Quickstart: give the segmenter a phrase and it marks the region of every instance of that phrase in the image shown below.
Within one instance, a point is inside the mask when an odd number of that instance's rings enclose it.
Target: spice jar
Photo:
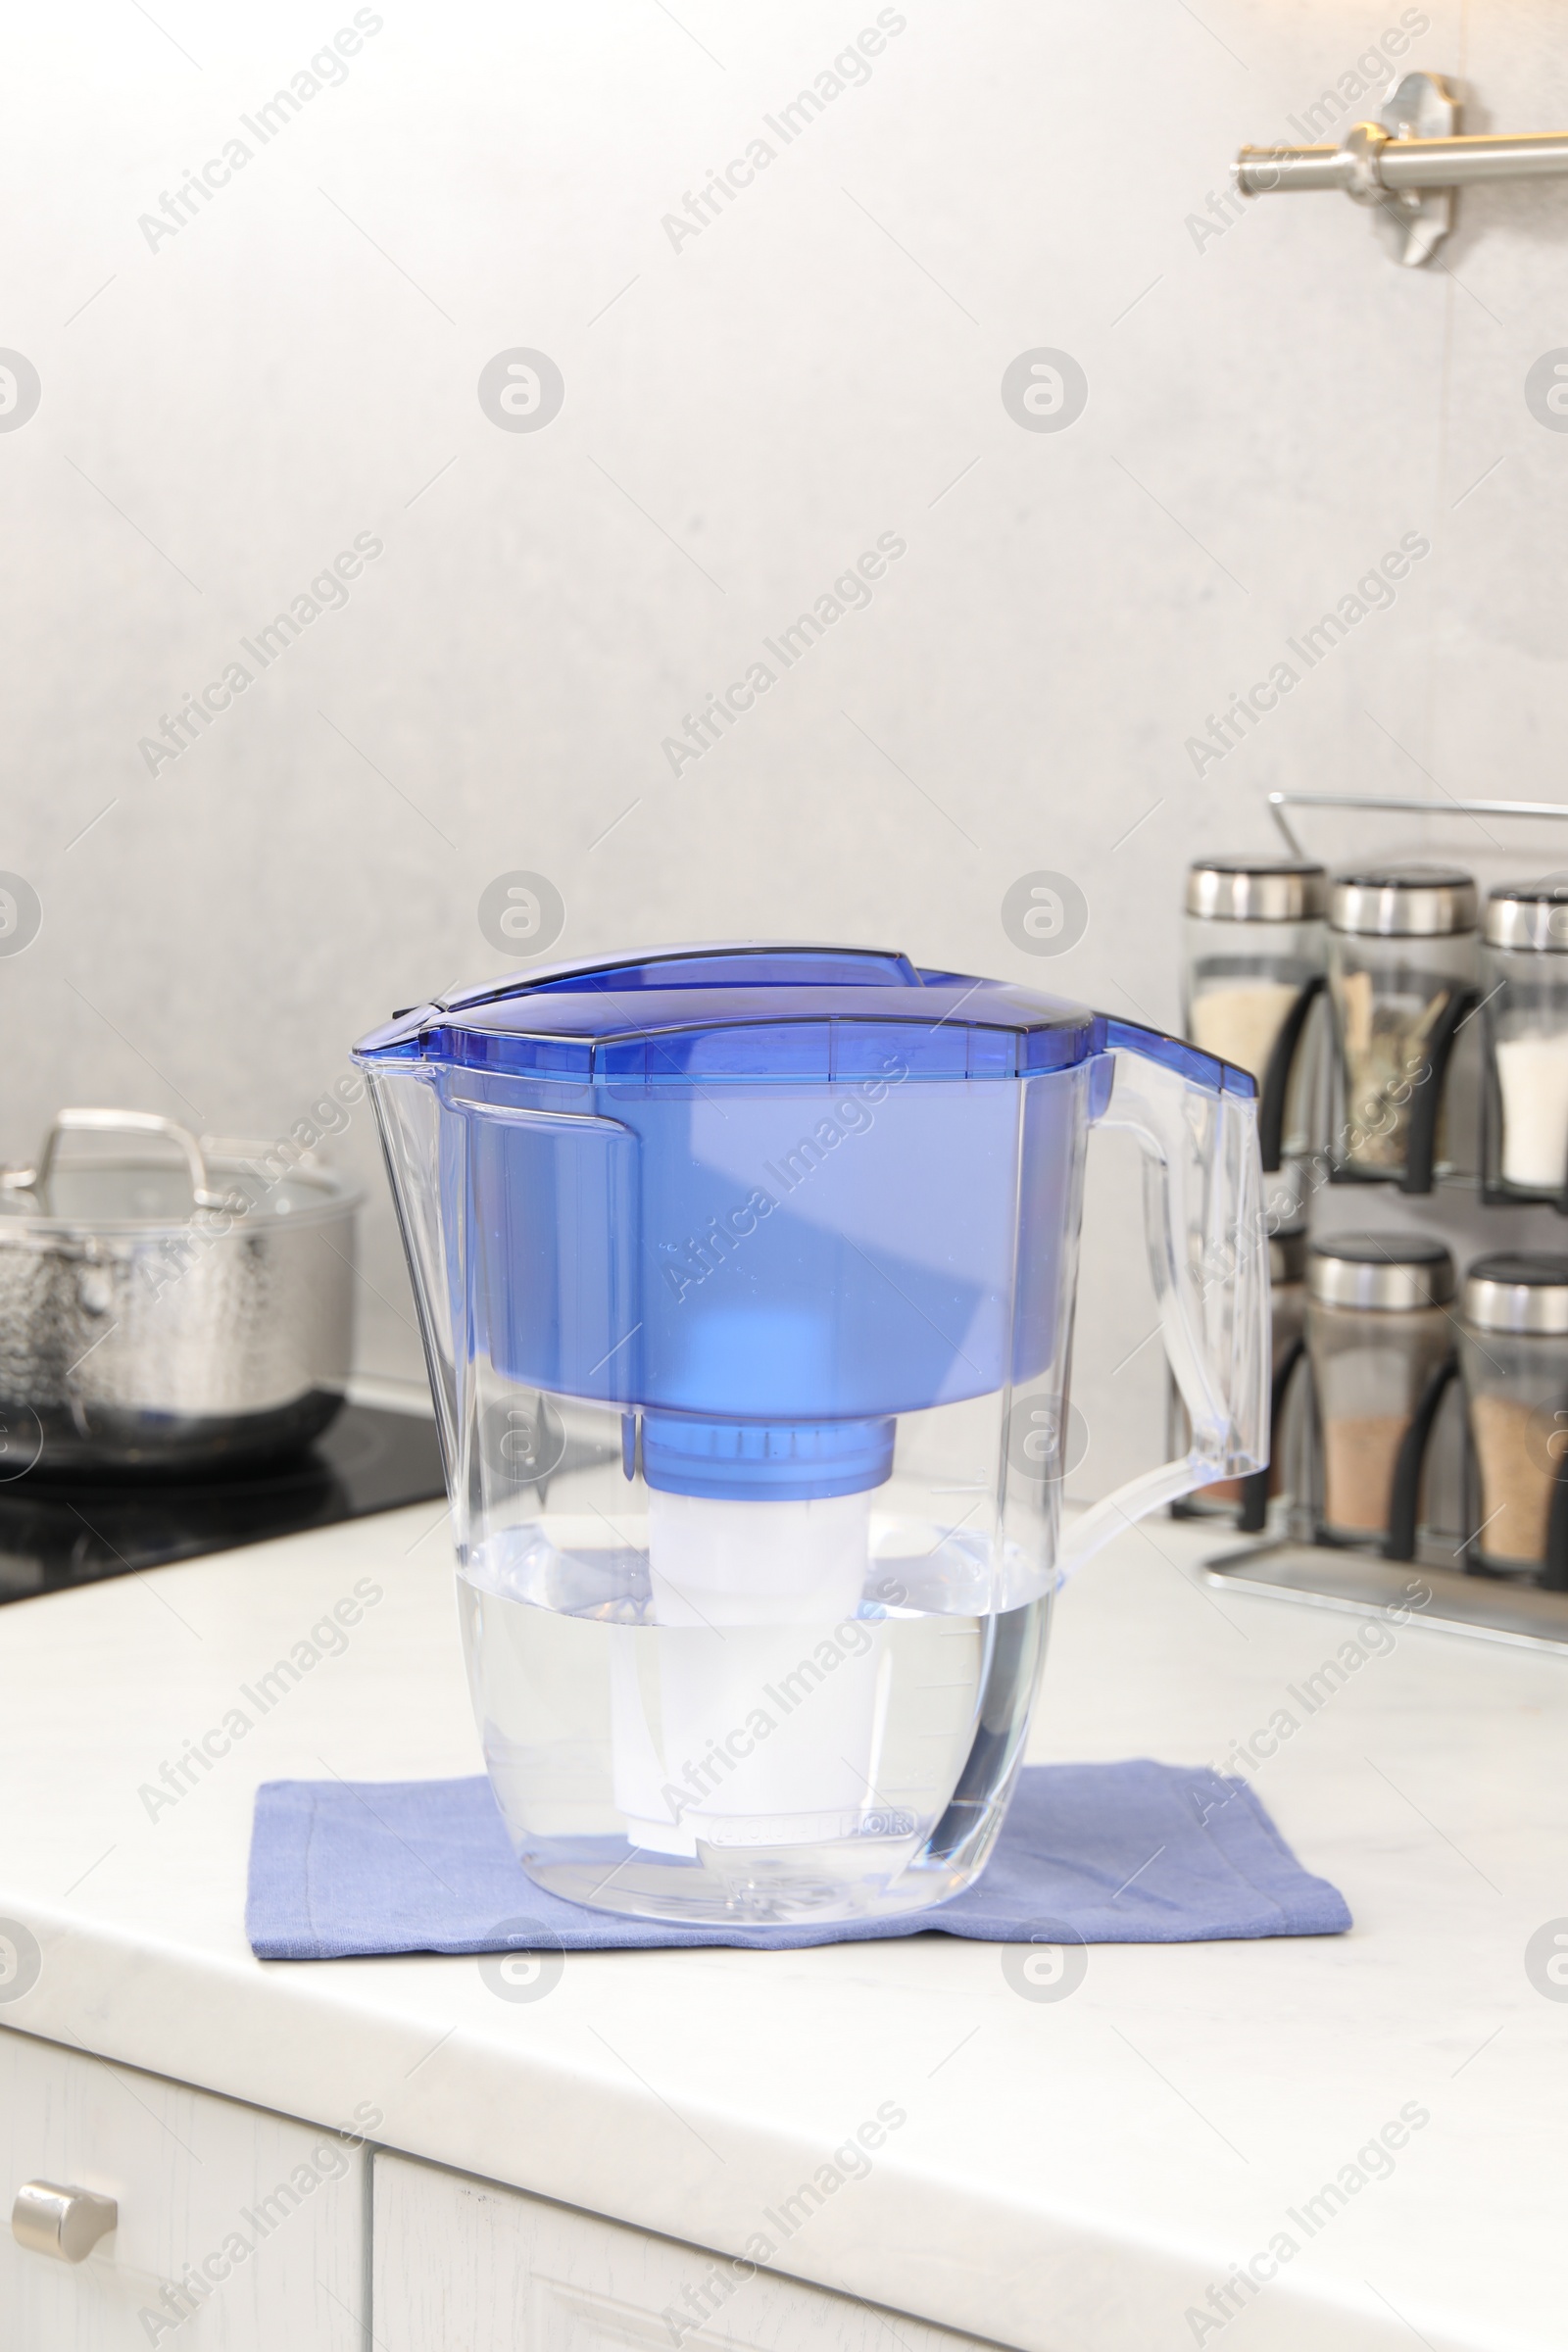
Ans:
[[[1568,881],[1550,876],[1541,882],[1504,885],[1493,890],[1484,914],[1483,978],[1487,1050],[1485,1194],[1493,1201],[1518,1198],[1568,1202]]]
[[[1481,1258],[1468,1269],[1461,1301],[1460,1357],[1479,1485],[1479,1525],[1468,1549],[1471,1561],[1487,1567],[1539,1571],[1545,1565],[1554,1488],[1568,1434],[1568,1257],[1499,1253]]]
[[[1225,1516],[1242,1508],[1246,1527],[1254,1516],[1259,1529],[1266,1501],[1284,1492],[1283,1460],[1278,1442],[1280,1411],[1287,1382],[1299,1353],[1304,1322],[1307,1236],[1304,1224],[1282,1229],[1268,1240],[1272,1329],[1272,1435],[1270,1466],[1247,1479],[1226,1479],[1200,1489],[1172,1508],[1174,1517]],[[1171,1450],[1174,1457],[1185,1453],[1191,1446],[1191,1426],[1179,1392],[1171,1382]],[[1255,1510],[1246,1512],[1250,1499]]]
[[[1316,1401],[1320,1453],[1318,1526],[1331,1541],[1379,1542],[1387,1535],[1398,1451],[1431,1382],[1452,1351],[1452,1321],[1446,1309],[1455,1291],[1452,1260],[1442,1243],[1418,1233],[1351,1233],[1313,1243],[1307,1257],[1306,1342]]]
[[[1329,983],[1338,1052],[1337,1120],[1332,1171],[1337,1178],[1398,1182],[1408,1191],[1429,1191],[1434,1174],[1449,1173],[1442,1101],[1444,1078],[1458,1027],[1475,999],[1477,894],[1472,878],[1454,869],[1406,864],[1338,875],[1329,896]]]
[[[1184,1000],[1185,1034],[1201,1049],[1251,1072],[1260,1090],[1259,1119],[1265,1169],[1278,1167],[1281,1153],[1307,1150],[1305,1087],[1290,1085],[1311,999],[1323,983],[1328,877],[1321,864],[1264,855],[1204,858],[1193,863],[1187,879]],[[1280,1064],[1269,1081],[1277,1048]]]

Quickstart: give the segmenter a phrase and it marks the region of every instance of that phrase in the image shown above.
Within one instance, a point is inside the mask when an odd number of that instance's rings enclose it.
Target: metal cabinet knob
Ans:
[[[1338,146],[1243,147],[1233,168],[1236,188],[1245,196],[1340,188],[1360,203],[1378,205],[1398,220],[1406,232],[1400,260],[1409,267],[1426,263],[1452,225],[1454,190],[1475,181],[1568,175],[1568,132],[1506,136],[1457,136],[1458,103],[1443,77],[1412,72],[1392,86],[1378,122],[1352,123]]]
[[[118,2227],[117,2200],[86,2189],[35,2180],[24,2183],[18,2192],[12,2214],[12,2233],[21,2247],[74,2264],[84,2260],[96,2244]]]

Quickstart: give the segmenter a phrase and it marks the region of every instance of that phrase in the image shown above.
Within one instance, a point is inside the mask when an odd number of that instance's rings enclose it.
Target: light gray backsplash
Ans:
[[[346,72],[263,144],[239,125],[355,19],[344,0],[252,12],[89,0],[13,24],[4,132],[5,300],[0,336],[39,369],[39,412],[0,445],[8,722],[0,861],[39,893],[42,933],[0,969],[6,1058],[0,1152],[21,1156],[61,1101],[126,1101],[220,1130],[285,1134],[344,1068],[351,1039],[397,1006],[502,966],[474,911],[494,876],[542,871],[566,904],[559,953],[750,934],[864,941],[1174,1022],[1180,870],[1194,850],[1262,844],[1271,784],[1556,796],[1564,685],[1562,569],[1568,443],[1526,410],[1525,370],[1562,338],[1568,186],[1471,192],[1441,268],[1399,271],[1365,215],[1338,197],[1262,200],[1216,235],[1207,206],[1240,140],[1271,140],[1401,17],[1400,6],[1238,0],[903,4],[872,69],[786,145],[764,125],[879,17],[872,0],[741,10],[712,0],[383,9]],[[1110,1138],[1095,1146],[1075,1387],[1092,1434],[1086,1493],[1152,1459],[1161,1431],[1135,1176]],[[1473,127],[1545,128],[1568,122],[1568,59],[1544,0],[1427,0],[1407,61],[1470,79]],[[1388,610],[1370,612],[1241,745],[1196,771],[1189,740],[1407,532],[1431,543]],[[749,664],[883,532],[907,552],[702,759],[673,775],[662,742]],[[338,1148],[368,1185],[360,1354],[369,1368],[416,1368],[410,1305],[372,1137],[362,1112]],[[1547,834],[1308,823],[1324,853],[1421,846],[1496,872],[1568,859]],[[1089,900],[1088,934],[1054,960],[1020,954],[1000,922],[1007,886],[1038,868],[1070,874]],[[499,431],[475,397],[485,362],[514,346],[543,349],[564,371],[565,405],[543,432]],[[1067,350],[1088,374],[1088,409],[1065,432],[1023,431],[1002,405],[1003,369],[1035,346]],[[384,550],[265,672],[239,648],[361,534]],[[139,740],[237,657],[255,679],[179,758],[148,773]],[[699,234],[673,241],[662,219],[760,134],[776,156]],[[238,132],[252,158],[156,250],[137,221]]]

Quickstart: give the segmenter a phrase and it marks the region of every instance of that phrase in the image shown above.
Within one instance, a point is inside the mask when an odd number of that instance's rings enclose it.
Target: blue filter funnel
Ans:
[[[896,1422],[893,1417],[828,1422],[742,1422],[649,1411],[643,1420],[643,1466],[648,1485],[659,1491],[729,1501],[760,1499],[808,1500],[858,1493],[884,1484],[892,1470]]]
[[[891,1416],[813,1421],[701,1417],[688,1413],[649,1410],[643,1421],[642,1461],[647,1484],[659,1491],[735,1501],[769,1498],[802,1500],[849,1494],[881,1485],[891,1473],[896,1422]],[[832,1393],[827,1319],[805,1304],[795,1308],[744,1305],[711,1307],[695,1325],[696,1343],[711,1360],[693,1370],[703,1393],[727,1396],[735,1406],[754,1399],[765,1414],[772,1396]]]

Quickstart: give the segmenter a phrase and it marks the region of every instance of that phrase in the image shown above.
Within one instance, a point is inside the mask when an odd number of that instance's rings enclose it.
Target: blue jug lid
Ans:
[[[1127,1042],[1210,1088],[1251,1093],[1251,1080],[1189,1045],[1005,982],[916,966],[903,954],[827,946],[737,943],[656,948],[628,956],[531,968],[409,1009],[360,1041],[354,1053],[367,1062],[419,1060],[523,1077],[612,1083],[823,1081],[881,1075],[895,1055],[912,1078],[1016,1078],[1077,1064],[1110,1045]]]

